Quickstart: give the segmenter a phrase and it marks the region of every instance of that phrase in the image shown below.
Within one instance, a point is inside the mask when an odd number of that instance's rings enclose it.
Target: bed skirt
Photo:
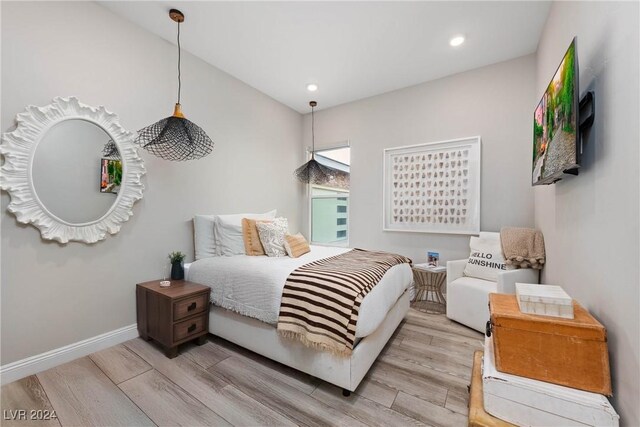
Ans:
[[[209,332],[261,355],[350,391],[355,391],[373,363],[409,310],[410,293],[407,289],[387,313],[386,318],[374,332],[359,341],[348,358],[306,347],[302,343],[279,336],[275,327],[255,319],[238,314],[220,307],[212,306],[209,318]]]

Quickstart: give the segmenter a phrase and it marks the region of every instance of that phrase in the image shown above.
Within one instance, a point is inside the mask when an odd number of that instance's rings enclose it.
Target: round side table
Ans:
[[[420,268],[412,268],[414,280],[415,296],[413,304],[416,309],[430,313],[436,313],[440,314],[446,312],[446,300],[443,291],[443,287],[446,280],[446,271],[435,272]]]

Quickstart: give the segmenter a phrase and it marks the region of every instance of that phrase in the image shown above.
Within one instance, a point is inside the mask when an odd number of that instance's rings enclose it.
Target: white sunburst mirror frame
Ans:
[[[30,106],[16,116],[17,126],[13,131],[2,134],[0,145],[0,152],[4,157],[4,163],[0,169],[0,188],[8,192],[11,198],[7,209],[16,216],[18,222],[35,225],[40,231],[43,239],[53,240],[63,243],[74,241],[94,243],[106,238],[107,233],[114,234],[120,230],[121,224],[129,219],[133,214],[132,210],[134,203],[142,198],[144,188],[141,179],[145,172],[145,167],[134,143],[135,134],[124,129],[119,123],[118,116],[106,110],[103,106],[93,107],[80,103],[76,97],[64,98],[56,96],[51,104],[43,107]],[[35,154],[39,144],[48,131],[57,124],[72,119],[87,121],[98,126],[108,134],[119,150],[123,166],[122,183],[116,199],[110,208],[101,218],[91,221],[77,224],[68,222],[51,213],[37,195],[33,181],[33,167]]]

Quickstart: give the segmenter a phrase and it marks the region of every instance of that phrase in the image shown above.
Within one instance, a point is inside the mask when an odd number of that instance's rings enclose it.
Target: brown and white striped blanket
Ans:
[[[350,355],[354,345],[356,326],[361,302],[390,268],[398,264],[411,263],[411,259],[395,254],[354,249],[345,253],[313,262],[299,267],[290,274],[284,286],[277,328],[280,335],[300,341],[307,346],[345,356]]]

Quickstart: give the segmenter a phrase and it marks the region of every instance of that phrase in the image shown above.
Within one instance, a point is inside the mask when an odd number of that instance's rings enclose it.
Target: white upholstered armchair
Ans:
[[[520,269],[508,270],[498,273],[497,282],[470,277],[465,277],[463,274],[467,261],[467,259],[447,262],[447,288],[446,293],[447,317],[481,332],[485,331],[486,323],[489,319],[488,298],[489,293],[504,293],[515,294],[515,283],[539,283],[539,270],[531,269]]]

